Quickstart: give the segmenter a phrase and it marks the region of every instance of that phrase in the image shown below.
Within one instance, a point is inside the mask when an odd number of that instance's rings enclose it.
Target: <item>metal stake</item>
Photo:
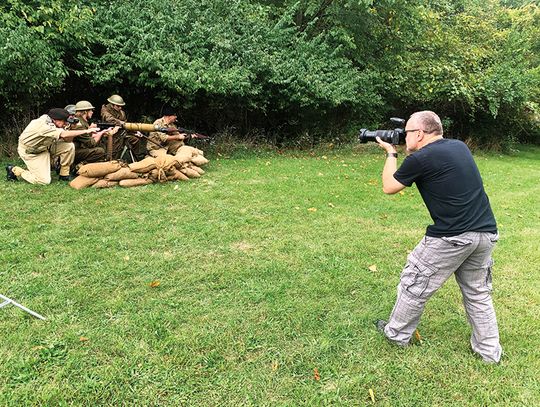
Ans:
[[[11,299],[0,294],[0,299],[4,300],[4,302],[0,303],[0,308],[4,307],[10,304],[11,304],[19,308],[33,316],[42,320],[45,320],[46,318],[39,314],[27,308]]]

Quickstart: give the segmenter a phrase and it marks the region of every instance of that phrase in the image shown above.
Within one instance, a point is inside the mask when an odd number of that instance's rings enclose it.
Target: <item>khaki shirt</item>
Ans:
[[[97,146],[98,144],[94,139],[91,134],[84,134],[74,138],[74,142],[76,149],[87,148],[92,148]],[[89,128],[89,123],[83,118],[79,116],[76,116],[79,122],[70,127],[73,130],[84,130]]]
[[[38,154],[46,150],[56,141],[57,141],[64,130],[63,128],[57,128],[51,118],[47,115],[43,115],[38,118],[31,121],[19,137],[19,144],[23,146],[28,154]]]
[[[103,122],[121,126],[122,122],[127,122],[127,116],[124,110],[118,111],[114,109],[112,104],[110,103],[106,105],[102,105],[101,114],[101,118]]]
[[[168,134],[161,132],[151,132],[148,138],[154,142],[147,141],[147,149],[148,151],[161,149],[158,145],[154,144],[157,143],[162,146],[161,148],[166,147],[168,138]],[[165,124],[164,118],[156,119],[153,124],[159,127],[164,128],[176,128],[175,124]]]

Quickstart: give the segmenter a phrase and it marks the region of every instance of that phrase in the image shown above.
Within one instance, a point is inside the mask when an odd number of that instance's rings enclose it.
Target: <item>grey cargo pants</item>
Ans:
[[[419,322],[427,301],[453,273],[461,290],[465,309],[472,332],[470,342],[473,351],[477,353],[487,362],[499,362],[502,353],[496,317],[491,296],[491,269],[492,261],[491,254],[499,235],[491,233],[467,232],[457,236],[437,238],[425,236],[408,257],[408,261],[401,275],[396,302],[384,331],[389,340],[401,346],[408,344]]]

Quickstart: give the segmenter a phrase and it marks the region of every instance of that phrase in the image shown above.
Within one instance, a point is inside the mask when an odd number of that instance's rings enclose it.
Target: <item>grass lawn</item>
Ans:
[[[452,278],[429,302],[419,328],[422,342],[405,349],[393,347],[374,329],[373,320],[388,317],[396,296],[395,289],[407,254],[422,237],[430,218],[415,187],[391,197],[382,194],[380,176],[385,154],[371,145],[355,148],[323,149],[313,152],[239,152],[208,155],[211,160],[202,179],[125,189],[75,191],[58,181],[43,187],[0,181],[0,292],[47,317],[46,321],[38,320],[11,306],[0,308],[0,405],[305,406],[355,406],[360,405],[417,406],[447,405],[470,406],[536,406],[540,400],[540,149],[527,147],[511,155],[483,154],[475,155],[502,234],[494,255],[494,299],[505,356],[499,365],[485,364],[469,352],[469,331],[457,285]]]

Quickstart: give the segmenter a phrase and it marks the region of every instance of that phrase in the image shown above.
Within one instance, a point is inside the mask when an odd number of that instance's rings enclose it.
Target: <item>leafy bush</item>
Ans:
[[[118,92],[127,100],[131,118],[156,115],[163,102],[171,103],[181,110],[183,124],[209,132],[232,131],[242,134],[263,134],[277,142],[308,138],[312,142],[346,133],[363,126],[380,127],[391,114],[405,116],[418,109],[436,110],[450,126],[447,133],[461,138],[476,136],[478,143],[503,143],[514,140],[539,141],[534,104],[540,97],[540,8],[532,2],[489,0],[431,0],[427,2],[384,0],[345,0],[338,2],[327,0],[184,0],[180,2],[170,0],[82,1],[52,0],[45,4],[32,0],[7,0],[0,7],[5,26],[0,29],[0,45],[4,56],[0,63],[0,98],[9,111],[39,110],[40,106],[71,102],[83,98],[98,101]]]

